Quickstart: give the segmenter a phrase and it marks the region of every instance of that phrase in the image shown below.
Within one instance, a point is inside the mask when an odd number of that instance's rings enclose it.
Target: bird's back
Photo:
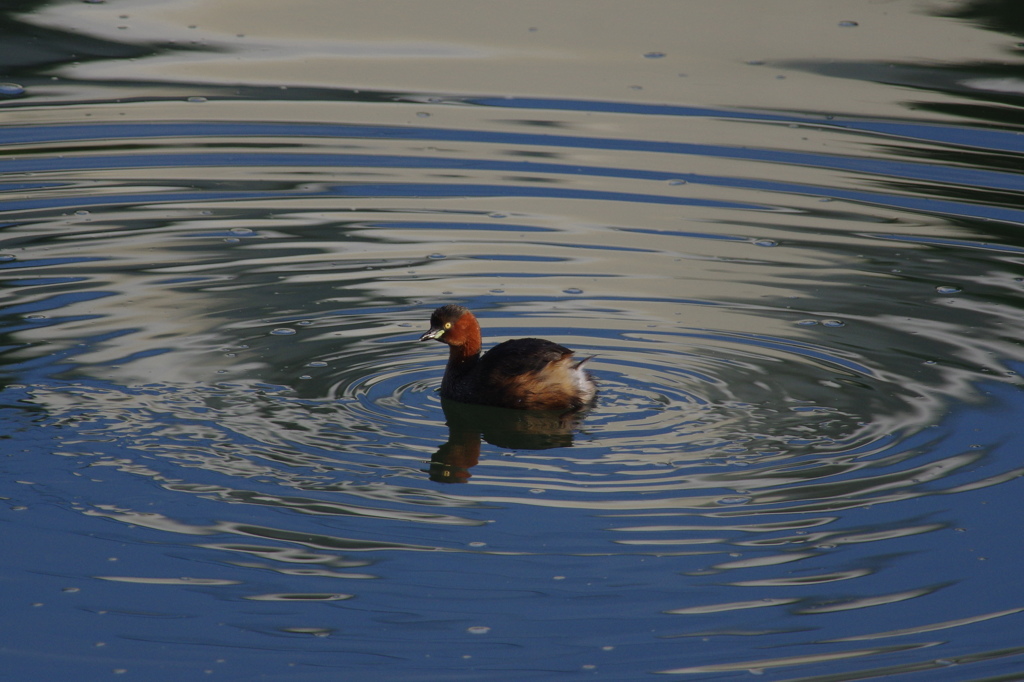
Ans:
[[[525,338],[505,341],[495,346],[481,357],[478,368],[478,400],[486,404],[518,408],[543,409],[575,409],[590,403],[596,392],[596,387],[588,375],[573,358],[573,351],[556,343],[543,339]]]

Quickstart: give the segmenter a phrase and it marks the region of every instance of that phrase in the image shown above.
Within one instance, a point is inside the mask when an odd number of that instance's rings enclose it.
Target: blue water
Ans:
[[[0,582],[7,617],[0,658],[9,679],[448,680],[642,679],[658,675],[690,680],[1024,680],[1024,598],[1020,586],[1021,445],[1024,255],[1019,97],[982,88],[995,66],[961,64],[956,74],[903,61],[880,73],[868,38],[861,63],[800,57],[801,23],[764,45],[794,44],[792,60],[753,64],[748,49],[701,53],[687,79],[653,46],[634,51],[648,72],[603,43],[602,13],[581,16],[564,52],[499,51],[482,62],[500,74],[524,54],[558,69],[580,68],[558,95],[501,84],[483,91],[469,62],[460,94],[446,91],[447,68],[412,93],[397,86],[416,59],[354,57],[333,85],[308,86],[324,53],[312,14],[273,41],[253,27],[234,43],[217,43],[213,14],[186,24],[140,1],[10,9],[0,91],[0,437],[0,516],[6,544]],[[444,404],[437,394],[447,349],[418,341],[434,307],[452,301],[473,309],[488,345],[517,335],[550,338],[588,356],[601,390],[595,407],[574,418]],[[757,68],[782,86],[819,76],[782,109],[770,91],[737,84],[727,105],[709,97],[706,61],[724,82]],[[888,19],[938,43],[951,25],[981,37],[973,15],[939,17],[890,6]],[[146,42],[133,33],[159,25],[170,37],[195,30],[195,42]],[[695,10],[657,5],[645,21],[652,28]],[[706,6],[707,30],[730,36],[730,17]],[[382,9],[348,7],[354,22],[388,18]],[[558,15],[551,10],[520,36],[545,35]],[[252,63],[247,82],[224,82],[236,63]],[[599,86],[620,81],[639,85],[612,99]],[[848,93],[869,86],[877,113]],[[193,81],[166,76],[195,63]],[[370,62],[381,82],[357,83]],[[278,85],[280,69],[292,69],[295,86]],[[438,29],[424,22],[418,34],[427,45]],[[609,60],[588,72],[586,54]],[[255,4],[252,19],[277,11]]]

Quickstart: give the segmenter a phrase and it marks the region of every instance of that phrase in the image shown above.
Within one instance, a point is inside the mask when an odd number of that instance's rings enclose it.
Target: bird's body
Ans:
[[[442,397],[460,402],[520,409],[561,410],[575,410],[590,404],[596,395],[596,385],[583,366],[590,358],[576,361],[572,350],[548,340],[533,338],[514,339],[500,343],[481,355],[481,336],[479,323],[470,311],[463,307],[450,304],[439,308],[431,315],[431,329],[421,336],[421,340],[434,339],[450,346],[449,357],[440,392]]]

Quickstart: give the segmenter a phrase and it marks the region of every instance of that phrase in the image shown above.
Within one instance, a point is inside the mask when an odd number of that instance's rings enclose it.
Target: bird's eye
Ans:
[[[452,323],[451,322],[447,322],[443,325],[446,330],[451,328],[452,327]]]

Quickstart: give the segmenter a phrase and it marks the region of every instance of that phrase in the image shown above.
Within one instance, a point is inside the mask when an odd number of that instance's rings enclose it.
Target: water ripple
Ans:
[[[658,641],[699,636],[710,642],[747,634],[764,646],[809,645],[786,657],[723,656],[683,662],[675,649],[649,665],[670,674],[729,674],[892,656],[933,646],[887,640],[1014,616],[1021,609],[979,604],[966,611],[951,596],[969,571],[958,538],[974,527],[944,500],[988,494],[1024,475],[1012,456],[1021,381],[1020,251],[1012,227],[1022,221],[1019,173],[967,157],[965,147],[1007,154],[1018,142],[1006,134],[898,121],[564,100],[457,98],[431,104],[458,108],[474,125],[373,124],[380,107],[411,106],[418,96],[391,93],[337,123],[259,121],[211,93],[202,106],[221,120],[153,120],[155,100],[131,102],[124,122],[6,126],[0,132],[10,151],[0,164],[3,391],[8,438],[33,458],[11,456],[7,499],[33,521],[54,508],[81,525],[75,536],[161,550],[150,570],[90,563],[87,574],[108,586],[201,591],[246,608],[217,619],[243,622],[248,636],[330,637],[334,628],[278,615],[330,607],[375,637],[379,618],[399,623],[384,640],[402,651],[438,619],[437,602],[469,612],[458,632],[488,636],[502,628],[475,620],[510,605],[558,604],[575,621],[605,622],[614,603],[635,633],[659,622]],[[447,349],[417,341],[435,305],[463,303],[479,315],[488,345],[508,337],[545,336],[587,355],[601,391],[594,407],[571,416],[455,405],[438,397]],[[913,613],[906,628],[876,627],[860,614]],[[926,603],[963,617],[937,619],[904,609]],[[878,646],[841,651],[821,643],[875,640]],[[829,140],[828,152],[803,142],[805,134]],[[189,556],[190,569],[169,573],[178,556]]]

